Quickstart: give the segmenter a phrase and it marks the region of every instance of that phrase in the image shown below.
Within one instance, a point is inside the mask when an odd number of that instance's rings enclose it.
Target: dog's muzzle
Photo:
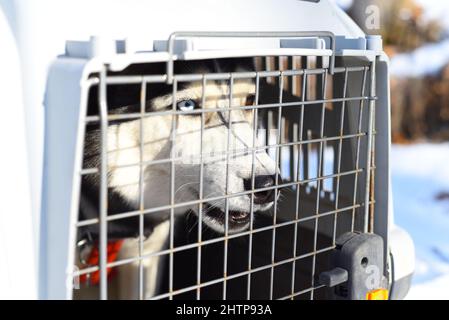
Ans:
[[[280,175],[264,175],[254,176],[254,189],[253,187],[253,183],[252,179],[244,179],[244,187],[246,191],[261,189],[265,189],[267,190],[258,191],[254,193],[254,204],[267,204],[273,202],[276,198],[276,193],[277,191],[274,187],[277,179],[277,185],[282,184],[282,179]],[[248,195],[251,196],[251,194]]]
[[[270,204],[277,200],[279,192],[275,186],[283,183],[280,175],[260,175],[254,177],[254,181],[251,179],[244,179],[244,187],[245,191],[256,191],[253,193],[248,193],[247,196],[251,199],[253,196],[253,204],[268,208]],[[251,221],[251,210],[228,210],[227,215],[224,210],[206,203],[203,214],[214,223],[220,226],[224,231],[226,228],[226,220],[227,222],[228,232],[232,233],[242,231],[248,228]]]

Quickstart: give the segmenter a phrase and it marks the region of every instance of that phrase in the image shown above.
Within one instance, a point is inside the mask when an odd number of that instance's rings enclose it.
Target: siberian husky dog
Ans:
[[[160,210],[108,222],[108,240],[125,239],[118,259],[125,259],[139,256],[139,236],[144,236],[143,255],[167,249],[171,214],[177,217],[189,212],[201,218],[202,224],[218,233],[234,234],[248,229],[250,222],[250,212],[264,211],[272,206],[277,197],[272,186],[280,180],[275,163],[264,150],[252,151],[254,141],[258,145],[254,130],[254,110],[238,107],[254,105],[255,96],[255,79],[235,79],[229,80],[214,80],[186,82],[178,82],[173,85],[162,84],[148,84],[143,100],[145,105],[146,116],[127,120],[109,121],[107,133],[108,193],[108,215],[149,210],[160,207]],[[218,59],[198,61],[175,62],[175,74],[203,74],[254,71],[253,59]],[[109,114],[133,114],[141,112],[139,86],[130,85],[115,90],[112,86],[108,87]],[[80,209],[80,220],[98,218],[99,189],[100,183],[99,175],[83,176]],[[86,129],[84,153],[84,168],[101,167],[101,132],[97,124]],[[139,262],[123,265],[118,276],[119,298],[137,298],[138,270]],[[144,297],[152,297],[158,290],[158,266],[160,259],[156,256],[141,261],[145,269]],[[98,225],[81,230],[79,237],[96,240],[98,236]],[[139,69],[138,73],[163,74],[165,64],[155,64],[148,70]],[[262,189],[254,194],[252,209],[250,189]],[[206,200],[200,208],[197,200],[201,197]],[[231,194],[227,201],[222,197]],[[175,109],[177,114],[169,113]],[[139,219],[144,220],[141,227]]]

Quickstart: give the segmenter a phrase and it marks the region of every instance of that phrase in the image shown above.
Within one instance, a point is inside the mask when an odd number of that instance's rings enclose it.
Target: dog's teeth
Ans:
[[[245,217],[246,215],[246,213],[242,212],[238,212],[235,216],[239,218],[241,217]]]
[[[237,211],[233,211],[231,214],[231,218],[236,220],[246,218],[248,215],[248,213],[246,212]]]

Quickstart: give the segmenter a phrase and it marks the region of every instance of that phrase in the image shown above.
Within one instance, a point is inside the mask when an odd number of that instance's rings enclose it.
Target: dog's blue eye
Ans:
[[[195,109],[196,107],[196,102],[192,100],[184,100],[177,103],[177,108],[181,111],[191,111]]]

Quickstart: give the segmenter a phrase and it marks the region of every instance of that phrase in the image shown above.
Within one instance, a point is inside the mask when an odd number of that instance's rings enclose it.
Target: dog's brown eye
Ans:
[[[246,98],[246,100],[245,105],[247,106],[254,105],[255,101],[255,95],[248,95]]]

